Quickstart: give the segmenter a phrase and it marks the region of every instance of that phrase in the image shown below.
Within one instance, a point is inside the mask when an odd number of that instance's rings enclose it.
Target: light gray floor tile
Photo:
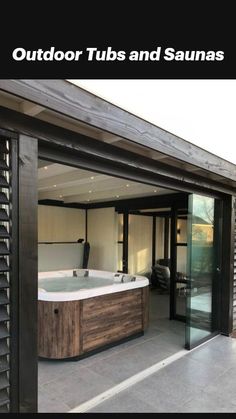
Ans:
[[[146,400],[151,403],[155,403],[156,398],[160,391],[164,400],[171,399],[172,402],[179,406],[184,402],[188,401],[195,395],[196,391],[195,387],[184,385],[186,384],[180,383],[173,375],[171,379],[165,372],[165,368],[138,383],[132,387],[134,391],[138,392]]]
[[[83,365],[75,361],[62,361],[40,360],[38,364],[38,381],[39,385],[47,384],[48,382],[57,380],[59,381],[64,377],[71,374],[74,370],[76,368],[80,368],[80,370],[83,366]]]
[[[182,348],[170,342],[163,342],[159,337],[142,342],[132,347],[127,346],[127,347],[113,353],[105,359],[96,359],[96,362],[88,363],[87,367],[103,376],[110,378],[117,383],[122,381],[131,376],[171,355]]]
[[[152,345],[156,345],[157,347],[164,348],[168,351],[172,353],[174,353],[183,349],[184,349],[184,337],[180,335],[178,335],[170,331],[168,332],[162,333],[160,337],[159,336],[153,337],[151,341],[149,341]]]
[[[167,375],[171,381],[172,377],[173,378],[177,379],[180,385],[184,384],[188,386],[194,386],[194,388],[204,387],[222,375],[222,367],[215,365],[213,369],[212,366],[208,364],[204,364],[191,358],[187,355],[163,369],[163,373]]]
[[[190,412],[197,413],[195,412],[218,413],[224,412],[227,413],[231,413],[236,412],[236,406],[231,404],[230,402],[226,400],[218,393],[214,394],[208,394],[203,391],[196,394],[194,398],[188,401],[176,411],[179,413],[181,412],[184,413]]]
[[[213,368],[217,367],[222,369],[222,373],[232,368],[236,365],[236,349],[228,348],[227,351],[225,346],[225,352],[218,349],[214,349],[214,345],[205,344],[203,347],[195,349],[194,351],[189,354],[189,358],[195,360]],[[218,345],[217,346],[219,349]]]
[[[175,412],[178,406],[171,402],[167,400],[162,399],[162,395],[160,394],[156,397],[155,404],[150,403],[133,390],[129,389],[115,396],[90,410],[89,413],[93,412],[102,413],[140,413],[171,412]]]
[[[213,339],[207,343],[207,344],[211,350],[216,351],[222,352],[224,353],[224,357],[229,354],[233,352],[235,355],[236,353],[236,339],[233,339],[233,338],[220,335]]]
[[[143,362],[137,363],[137,359],[130,354],[125,356],[120,354],[117,355],[106,360],[106,362],[102,361],[97,361],[99,362],[87,367],[96,372],[102,376],[108,378],[112,380],[117,384],[135,374],[145,368],[147,364],[147,361],[143,366]]]
[[[69,406],[64,403],[58,398],[54,395],[50,393],[39,387],[38,394],[38,412],[41,413],[58,413],[63,412],[61,413],[67,412],[70,410]]]
[[[111,380],[85,367],[84,367],[70,374],[50,382],[42,386],[43,390],[50,395],[61,400],[61,402],[66,404],[72,408],[92,398],[110,388],[114,386],[115,383]]]
[[[103,376],[113,380],[114,382],[119,383],[133,375],[138,373],[143,370],[162,360],[168,356],[170,356],[170,351],[169,353],[164,345],[160,344],[159,347],[155,344],[153,344],[150,342],[145,343],[147,344],[137,345],[134,349],[130,348],[125,351],[121,353],[114,354],[114,356],[107,358],[105,362],[103,360],[99,361],[92,365],[87,367]]]
[[[223,399],[229,403],[236,405],[236,364],[234,367],[228,370],[223,374],[215,379],[216,380],[209,381],[209,382],[205,389],[206,393],[211,394],[216,394],[220,395]]]

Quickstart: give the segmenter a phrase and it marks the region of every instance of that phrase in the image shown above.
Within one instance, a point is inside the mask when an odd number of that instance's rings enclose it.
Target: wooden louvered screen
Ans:
[[[235,199],[234,208],[235,210],[234,215],[235,219],[234,228],[234,237],[233,244],[234,248],[233,263],[233,328],[235,331],[236,327],[236,201]]]
[[[11,294],[12,272],[12,259],[11,255],[12,247],[12,229],[13,225],[12,218],[13,209],[12,200],[13,193],[11,184],[12,180],[11,165],[11,140],[0,136],[0,413],[11,411],[11,394],[10,383],[12,384],[10,368],[11,370],[12,342],[11,311],[11,302],[12,298]]]

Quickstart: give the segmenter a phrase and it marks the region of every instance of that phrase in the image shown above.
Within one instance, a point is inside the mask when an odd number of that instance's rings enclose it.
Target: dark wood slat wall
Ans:
[[[18,216],[19,212],[19,197],[18,172],[19,166],[18,155],[19,157],[18,139],[11,138],[11,163],[10,182],[12,186],[10,190],[10,196],[11,204],[9,214],[11,218],[10,228],[9,232],[10,236],[10,247],[11,253],[9,257],[11,265],[11,274],[12,280],[10,285],[11,287],[11,303],[10,308],[11,328],[11,332],[14,337],[11,342],[11,352],[12,356],[11,359],[10,382],[11,382],[10,393],[11,406],[10,407],[11,412],[18,412],[19,408],[19,333],[20,335],[19,326],[19,309],[20,311],[19,302],[19,255],[18,251],[19,239],[18,230],[19,224],[19,220]]]
[[[220,194],[218,192],[233,193],[234,189],[234,182],[229,179],[220,178],[219,181],[212,180],[207,176],[198,175],[179,168],[156,161],[110,144],[103,143],[86,136],[34,118],[0,106],[0,126],[6,129],[10,129],[32,137],[37,138],[41,141],[40,152],[40,158],[66,164],[70,164],[75,167],[80,167],[89,170],[95,170],[102,173],[109,173],[114,176],[122,177],[164,187],[191,192],[193,188],[197,192],[206,193],[207,188],[210,193]],[[212,163],[208,168],[214,167]]]
[[[0,293],[0,412],[9,412],[10,408],[10,383],[9,376],[11,357],[10,351],[11,339],[9,328],[11,327],[9,312],[10,294],[9,290],[10,286],[10,264],[9,257],[6,257],[5,249],[10,247],[9,238],[5,238],[6,234],[3,233],[3,238],[0,233],[0,278],[1,282]],[[10,188],[9,179],[10,163],[9,158],[10,148],[11,146],[9,141],[2,137],[0,137],[0,167],[1,173],[0,196],[4,194],[5,188],[4,184],[7,184],[7,188]],[[9,219],[7,223],[2,219],[6,218],[0,215],[1,231],[4,230],[9,231],[10,227],[9,206],[5,207],[4,202],[0,201],[0,206],[3,214],[7,214]],[[8,191],[5,194],[7,202],[8,201],[7,197]],[[5,225],[2,224],[4,221]],[[9,342],[8,337],[10,337]]]
[[[236,200],[235,198],[234,205],[234,216],[235,222],[233,236],[234,236],[234,240],[233,244],[234,248],[233,271],[233,328],[235,331],[236,327]]]
[[[38,170],[37,159],[38,155],[37,140],[21,134],[19,137],[19,234],[19,300],[21,309],[19,315],[19,411],[23,413],[32,412],[37,412],[37,362],[38,358],[37,337],[37,310],[38,288],[38,234],[37,230],[38,218],[38,202],[37,186]]]
[[[0,130],[0,412],[18,412],[18,282],[17,278],[18,270],[17,262],[18,264],[17,252],[18,238],[17,233],[18,229],[17,206],[18,197],[17,178],[17,144],[15,139],[11,138],[10,134]]]
[[[233,329],[233,318],[234,312],[233,312],[236,307],[234,307],[234,297],[233,293],[234,289],[234,268],[235,232],[235,198],[232,196],[226,196],[223,202],[223,217],[222,240],[222,261],[221,284],[221,326],[220,330],[223,335],[229,336]]]

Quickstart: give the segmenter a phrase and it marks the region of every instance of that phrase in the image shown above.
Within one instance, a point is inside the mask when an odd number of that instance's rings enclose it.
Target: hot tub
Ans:
[[[143,334],[148,325],[148,301],[149,281],[146,277],[114,273],[104,271],[76,269],[47,272],[39,272],[38,291],[38,334],[39,356],[52,359],[81,358],[120,342]]]

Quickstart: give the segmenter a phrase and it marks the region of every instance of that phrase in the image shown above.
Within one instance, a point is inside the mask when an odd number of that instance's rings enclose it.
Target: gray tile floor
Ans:
[[[199,412],[214,413],[221,412],[236,413],[236,340],[228,337],[218,336],[218,337],[195,350],[139,383],[111,398],[90,411],[91,412],[170,412],[176,413]]]
[[[168,295],[158,295],[152,291],[150,309],[150,327],[144,336],[117,346],[77,362],[49,361],[39,361],[39,412],[65,412],[96,396],[135,374],[182,349],[184,345],[184,323],[168,320]],[[90,412],[208,412],[236,412],[236,343],[235,339],[220,336],[200,347],[156,373],[93,408]]]

